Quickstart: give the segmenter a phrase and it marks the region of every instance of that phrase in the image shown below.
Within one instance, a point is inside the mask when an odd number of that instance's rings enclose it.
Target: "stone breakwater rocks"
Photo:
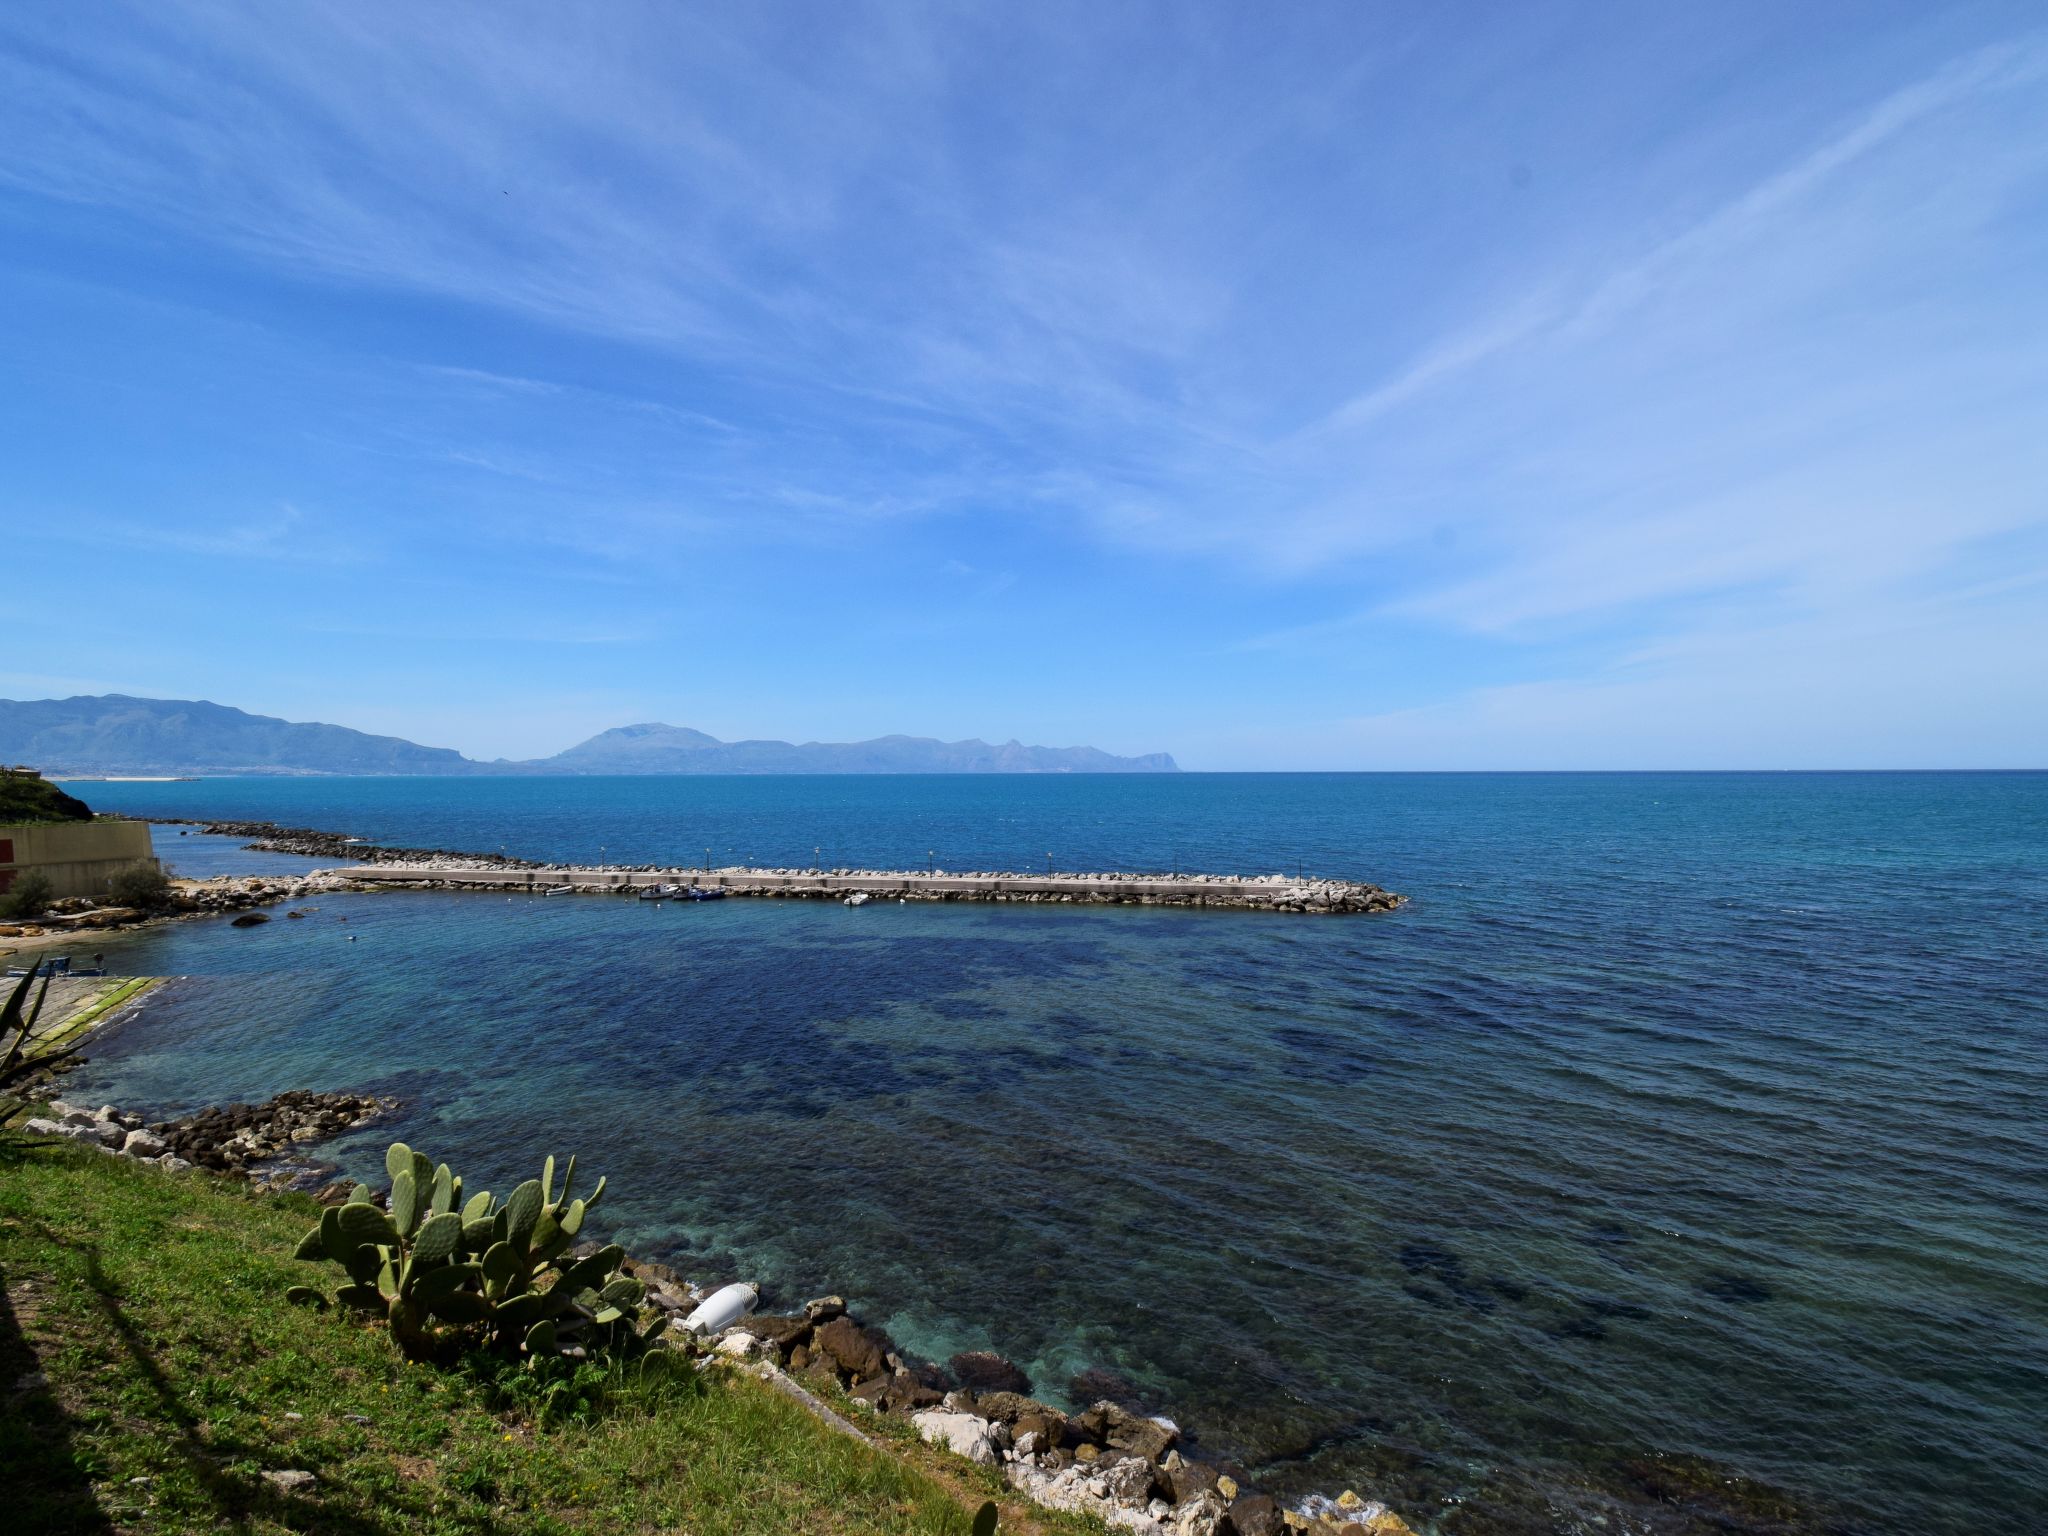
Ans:
[[[858,890],[879,901],[958,902],[1176,907],[1328,914],[1386,913],[1404,905],[1405,897],[1368,883],[1283,876],[1172,875],[1117,872],[1038,874],[996,871],[940,872],[863,869],[813,870],[727,867],[710,871],[650,866],[521,865],[521,881],[509,881],[499,866],[469,866],[428,859],[393,858],[371,865],[320,872],[325,877],[369,885],[402,886],[409,889],[524,891],[531,885],[566,885],[573,894],[632,896],[653,883],[712,886],[728,896],[841,901]]]
[[[418,889],[504,888],[504,881],[473,878],[479,872],[532,874],[536,882],[563,883],[606,892],[629,893],[636,875],[681,885],[699,882],[721,886],[729,895],[839,900],[856,888],[899,900],[1193,907],[1337,914],[1392,911],[1406,899],[1369,883],[1277,874],[1254,876],[1132,872],[902,871],[846,867],[827,870],[789,867],[705,869],[654,864],[577,866],[532,861],[506,855],[379,845],[346,835],[261,821],[202,820],[183,823],[216,835],[251,838],[248,849],[348,860],[360,867],[344,878],[356,883],[386,874]]]
[[[317,874],[287,879],[260,877],[220,877],[204,881],[179,881],[176,886],[177,911],[187,915],[242,913],[257,907],[304,900],[308,897],[355,888],[354,883]]]
[[[348,1094],[291,1090],[260,1105],[235,1104],[208,1108],[177,1120],[153,1123],[108,1104],[92,1112],[56,1099],[49,1104],[50,1116],[31,1118],[23,1126],[27,1131],[89,1142],[108,1151],[175,1171],[196,1166],[239,1177],[254,1177],[265,1164],[366,1121],[395,1107],[395,1100]],[[299,1183],[329,1169],[298,1168],[271,1183]]]
[[[1348,1490],[1337,1498],[1314,1497],[1291,1509],[1249,1487],[1233,1470],[1189,1459],[1179,1451],[1180,1430],[1173,1422],[1105,1398],[1074,1414],[1029,1396],[1030,1382],[1021,1369],[993,1354],[962,1354],[941,1366],[904,1356],[887,1334],[852,1317],[841,1297],[811,1300],[797,1313],[747,1316],[712,1342],[713,1354],[771,1373],[786,1371],[797,1388],[844,1393],[855,1411],[905,1418],[926,1443],[981,1465],[1000,1468],[1011,1485],[1045,1507],[1091,1514],[1114,1527],[1150,1536],[1274,1536],[1301,1531],[1327,1536],[1413,1536],[1397,1514]],[[663,1265],[627,1263],[647,1287],[648,1302],[669,1314],[676,1327],[702,1296]]]
[[[360,864],[457,862],[478,867],[521,869],[540,867],[528,861],[502,855],[442,849],[399,848],[375,844],[347,835],[310,829],[287,827],[266,821],[198,820],[163,823],[192,826],[208,834],[253,839],[244,846],[255,851],[277,852],[320,858],[344,858]]]

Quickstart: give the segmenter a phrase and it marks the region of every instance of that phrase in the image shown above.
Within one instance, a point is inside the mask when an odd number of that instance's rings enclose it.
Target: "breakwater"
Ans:
[[[382,863],[324,871],[327,876],[367,884],[439,889],[487,889],[533,893],[565,887],[573,894],[633,896],[659,886],[685,886],[737,896],[841,900],[857,895],[880,899],[1192,907],[1334,914],[1392,911],[1405,899],[1371,884],[1270,875],[1261,877],[1137,874],[1110,872],[1038,875],[1009,872],[749,869],[625,869],[602,867]]]
[[[152,818],[159,825],[190,827],[215,836],[247,838],[246,849],[319,858],[346,858],[362,864],[409,864],[443,862],[498,869],[540,869],[541,864],[513,856],[438,848],[400,847],[375,843],[360,837],[314,829],[284,826],[270,821],[173,818]]]
[[[179,821],[216,835],[250,838],[249,849],[352,860],[351,866],[321,873],[353,882],[447,889],[526,889],[567,885],[578,894],[633,894],[655,885],[682,885],[740,895],[842,900],[851,895],[926,901],[972,901],[1194,907],[1340,914],[1392,911],[1406,899],[1371,883],[1301,876],[1110,872],[1052,872],[774,868],[548,864],[512,856],[375,844],[353,836],[258,821]]]

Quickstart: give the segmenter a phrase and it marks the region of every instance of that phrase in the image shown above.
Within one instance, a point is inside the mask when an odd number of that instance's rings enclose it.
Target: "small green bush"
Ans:
[[[0,896],[0,917],[15,919],[31,918],[41,914],[54,898],[54,888],[47,876],[38,870],[30,870],[19,877],[5,896]]]
[[[153,861],[139,861],[122,868],[110,877],[108,891],[110,899],[116,904],[148,911],[162,910],[172,904],[174,893],[169,876],[161,866]]]
[[[484,1350],[465,1355],[462,1368],[482,1387],[486,1403],[492,1410],[521,1412],[539,1422],[592,1422],[603,1404],[614,1381],[614,1370],[591,1360],[571,1360],[561,1356],[539,1356],[520,1362]]]

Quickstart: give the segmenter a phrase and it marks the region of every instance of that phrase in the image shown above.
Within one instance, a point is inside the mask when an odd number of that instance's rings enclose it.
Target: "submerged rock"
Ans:
[[[976,1351],[956,1354],[948,1362],[949,1369],[964,1389],[978,1397],[985,1393],[1010,1393],[1029,1395],[1033,1385],[1023,1370],[1005,1358],[992,1352]]]
[[[1103,1400],[1071,1421],[1076,1430],[1090,1439],[1115,1450],[1157,1461],[1163,1459],[1178,1438],[1178,1430],[1167,1421],[1143,1417],[1116,1403]]]
[[[1090,1403],[1106,1400],[1136,1411],[1143,1411],[1148,1405],[1139,1386],[1123,1373],[1107,1367],[1093,1366],[1076,1373],[1068,1382],[1068,1394],[1075,1402]]]

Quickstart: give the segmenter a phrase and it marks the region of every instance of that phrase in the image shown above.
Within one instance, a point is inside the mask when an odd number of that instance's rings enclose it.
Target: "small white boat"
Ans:
[[[869,893],[856,891],[844,898],[843,904],[850,907],[858,907],[866,904],[870,899]]]
[[[574,887],[565,884],[541,889],[540,895],[549,897],[574,894]]]
[[[677,892],[677,888],[668,884],[662,883],[643,888],[637,894],[637,899],[643,901],[661,901],[671,899]]]

